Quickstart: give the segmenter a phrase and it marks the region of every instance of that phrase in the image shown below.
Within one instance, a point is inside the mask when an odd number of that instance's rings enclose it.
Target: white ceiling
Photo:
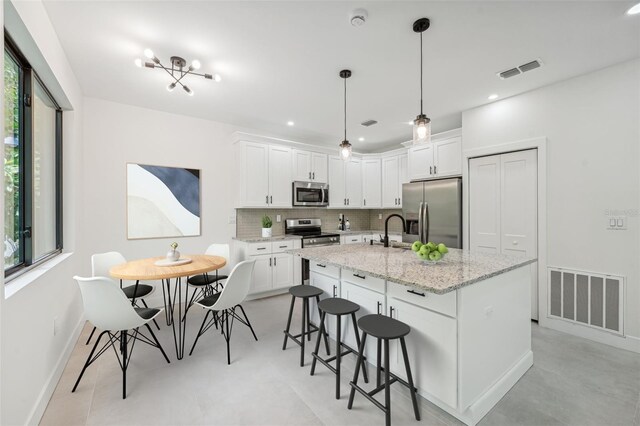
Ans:
[[[354,75],[349,79],[348,136],[357,152],[377,151],[411,138],[411,126],[405,124],[419,113],[419,36],[412,31],[413,20],[425,16],[433,22],[424,37],[425,65],[425,113],[432,118],[435,133],[460,126],[460,112],[486,103],[488,94],[497,93],[503,98],[640,56],[640,17],[625,16],[631,1],[461,2],[417,2],[385,1],[357,2],[313,1],[284,2],[204,1],[44,1],[50,18],[86,95],[176,113],[235,124],[290,139],[319,144],[337,145],[342,138],[342,81],[338,76],[339,69],[350,68]],[[190,76],[186,82],[196,91],[192,98],[179,90],[167,92],[168,76],[161,71],[134,67],[134,61],[147,46],[166,64],[172,55],[201,60],[203,72],[220,73],[223,79],[220,83]],[[540,57],[545,67],[505,81],[498,80],[495,73]],[[349,12],[362,6],[370,13],[366,25],[357,29],[348,22]],[[371,118],[380,123],[367,129],[357,123]],[[292,128],[286,125],[288,119],[296,123]]]

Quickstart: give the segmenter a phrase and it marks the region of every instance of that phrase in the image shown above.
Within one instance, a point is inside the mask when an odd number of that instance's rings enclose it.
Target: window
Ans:
[[[4,97],[5,120],[4,125],[4,177],[5,227],[4,246],[5,276],[11,275],[60,252],[62,248],[61,159],[62,110],[5,32],[4,71],[5,92]]]

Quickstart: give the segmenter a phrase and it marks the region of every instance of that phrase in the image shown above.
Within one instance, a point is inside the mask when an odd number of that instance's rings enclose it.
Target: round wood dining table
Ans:
[[[109,270],[112,277],[123,280],[136,280],[135,295],[140,281],[148,281],[161,280],[167,325],[172,325],[177,358],[182,360],[184,353],[184,349],[188,306],[182,307],[183,303],[189,303],[189,286],[187,282],[188,277],[203,274],[217,270],[226,265],[226,259],[220,256],[202,255],[186,255],[182,257],[192,259],[190,263],[174,266],[157,266],[156,262],[164,259],[164,257],[156,257],[137,260],[114,266]],[[171,290],[172,279],[174,284],[173,294]],[[174,320],[174,313],[177,308],[177,316]]]

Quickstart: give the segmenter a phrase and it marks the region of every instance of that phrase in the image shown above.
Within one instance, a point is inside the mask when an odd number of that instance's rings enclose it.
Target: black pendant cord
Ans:
[[[420,89],[421,93],[420,108],[421,106],[420,114],[423,115],[423,34],[421,31],[420,36]]]
[[[344,78],[344,139],[346,142],[347,138],[347,97],[346,82],[346,78]]]

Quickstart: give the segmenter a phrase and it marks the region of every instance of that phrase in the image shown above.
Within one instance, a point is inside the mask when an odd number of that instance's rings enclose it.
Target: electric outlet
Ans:
[[[381,220],[382,220],[382,214],[378,214],[378,219]]]
[[[277,215],[276,216],[276,222],[279,222],[277,223],[281,222],[282,218],[281,220],[281,215],[279,214]]]
[[[625,216],[608,216],[606,219],[606,229],[609,230],[626,230],[627,228],[627,217]]]
[[[58,318],[57,316],[53,318],[53,336],[57,336],[56,335],[58,331],[58,326],[57,322]]]

